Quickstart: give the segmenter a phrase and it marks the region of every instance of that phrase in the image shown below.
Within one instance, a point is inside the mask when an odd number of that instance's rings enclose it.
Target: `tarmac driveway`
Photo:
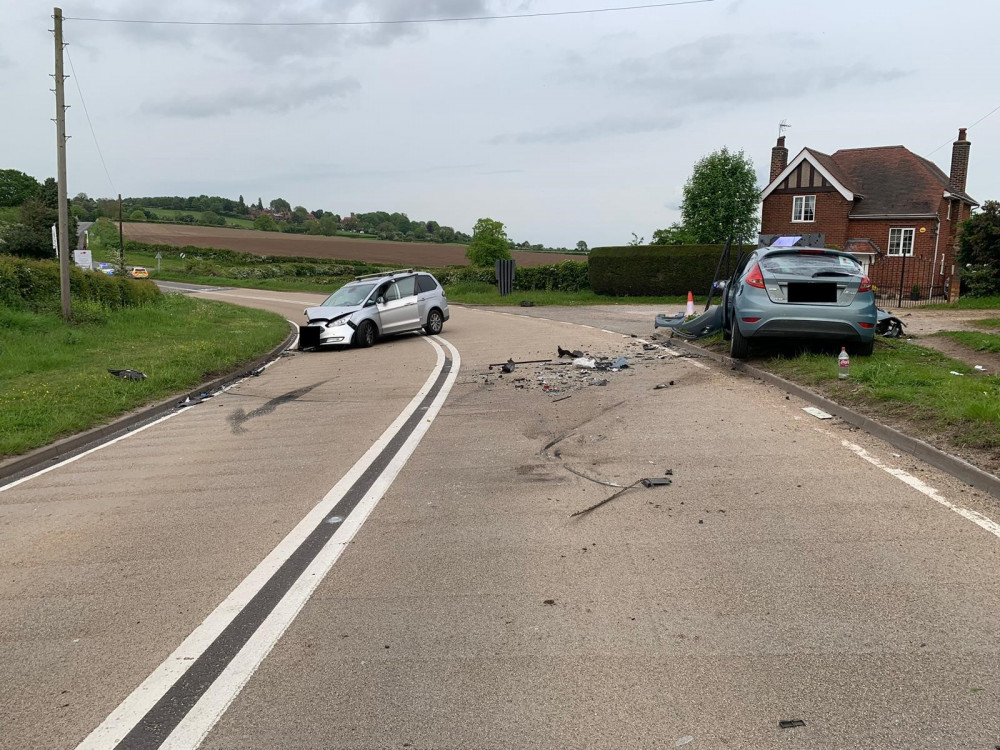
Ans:
[[[268,619],[232,660],[252,665],[241,679],[226,665],[188,715],[184,699],[160,701],[157,716],[177,729],[165,746],[223,748],[666,748],[670,747],[985,748],[1000,744],[1000,575],[995,502],[841,424],[815,421],[783,393],[643,343],[627,334],[650,332],[651,322],[628,309],[559,311],[527,310],[533,317],[456,307],[439,343],[407,335],[364,350],[294,354],[223,395],[110,447],[0,493],[0,704],[3,747],[74,747],[116,710],[228,598],[414,404],[424,435],[390,485],[375,487],[358,506],[367,515],[318,519],[356,527],[328,571],[310,580],[304,604],[267,640]],[[523,365],[503,377],[489,363],[553,358],[557,345],[611,358],[626,355],[629,368],[589,372],[567,365]],[[207,296],[269,307],[298,320],[311,295],[225,290]],[[418,398],[447,360],[457,374],[440,409]],[[643,478],[661,478],[670,470],[671,486],[632,489],[587,514],[571,516]],[[159,747],[156,725],[122,747]]]

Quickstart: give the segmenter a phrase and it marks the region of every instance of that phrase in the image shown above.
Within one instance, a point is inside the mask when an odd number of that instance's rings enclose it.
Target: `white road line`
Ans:
[[[299,305],[313,306],[313,308],[319,304],[312,300],[308,301],[304,301],[291,299],[282,299],[241,294],[224,291],[212,291],[211,294],[218,296],[264,301],[270,301],[278,303],[283,303]]]
[[[866,461],[895,477],[909,486],[996,536],[1000,538],[1000,525],[991,519],[984,515],[957,505],[948,500],[935,489],[918,478],[901,469],[888,466],[870,454],[862,447],[847,440],[841,440],[842,446],[848,449]]]
[[[438,337],[424,338],[438,352],[435,368],[413,399],[371,447],[326,495],[207,618],[79,746],[77,750],[104,750],[114,747],[146,714],[215,640],[333,508],[376,459],[413,414],[436,381],[444,365],[445,355],[438,341],[447,346],[453,357],[452,368],[443,386],[424,417],[360,503],[228,666],[160,747],[195,748],[212,728],[290,624],[395,478],[431,425],[454,384],[460,368],[460,354],[450,343]]]
[[[190,407],[169,413],[147,424],[71,457],[0,487],[0,493],[8,490],[28,481],[81,459],[91,454],[122,441],[181,414],[190,411]],[[249,379],[248,377],[244,377],[219,389],[214,395],[224,393]],[[299,326],[290,320],[288,322],[295,327],[296,335],[288,349],[294,348],[298,340]],[[265,369],[276,363],[278,358],[264,364]]]

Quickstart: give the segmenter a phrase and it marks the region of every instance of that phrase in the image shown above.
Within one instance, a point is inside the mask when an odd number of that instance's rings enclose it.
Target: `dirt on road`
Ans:
[[[265,256],[300,257],[364,261],[374,263],[407,264],[436,268],[452,265],[468,265],[465,246],[428,243],[394,242],[352,238],[289,234],[240,229],[145,223],[128,223],[122,226],[127,239],[148,243],[225,249]],[[519,267],[531,267],[554,264],[567,260],[585,261],[585,256],[554,253],[537,253],[516,251],[511,254]]]

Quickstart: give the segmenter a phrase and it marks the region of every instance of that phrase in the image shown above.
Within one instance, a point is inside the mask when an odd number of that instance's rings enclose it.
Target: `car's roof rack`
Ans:
[[[359,281],[367,279],[377,278],[396,275],[398,274],[413,273],[413,269],[399,269],[397,270],[389,271],[371,274],[359,275],[355,277],[355,281]]]

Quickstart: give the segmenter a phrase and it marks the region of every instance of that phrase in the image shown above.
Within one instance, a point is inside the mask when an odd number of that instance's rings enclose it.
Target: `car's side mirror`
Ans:
[[[385,304],[385,298],[381,296],[380,296],[376,299],[376,303],[380,305]]]

